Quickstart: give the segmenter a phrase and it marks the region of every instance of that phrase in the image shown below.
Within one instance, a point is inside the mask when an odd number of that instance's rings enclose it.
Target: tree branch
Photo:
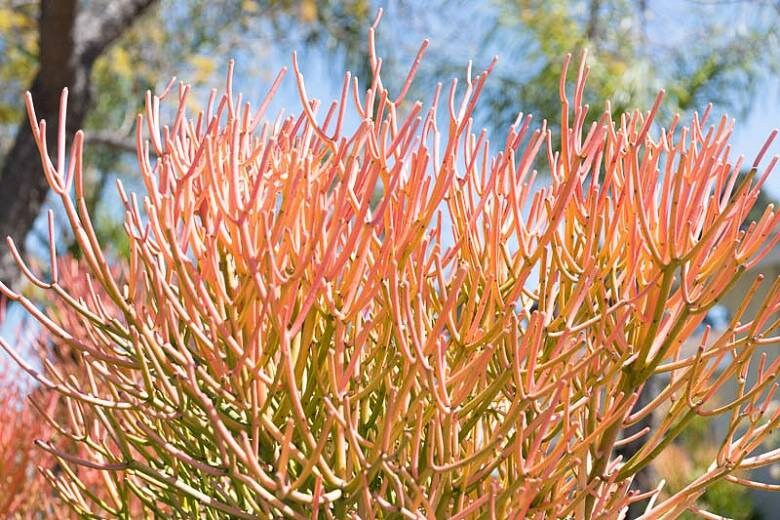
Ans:
[[[136,152],[136,148],[134,144],[134,140],[124,135],[106,132],[99,132],[95,133],[89,133],[85,134],[86,144],[94,144],[110,148],[116,151],[135,154]]]
[[[79,38],[80,57],[88,62],[94,62],[103,52],[109,46],[126,31],[128,27],[152,5],[157,0],[115,0],[99,7],[102,14],[95,13],[95,9],[84,10],[79,16],[77,22],[77,34],[84,35]]]

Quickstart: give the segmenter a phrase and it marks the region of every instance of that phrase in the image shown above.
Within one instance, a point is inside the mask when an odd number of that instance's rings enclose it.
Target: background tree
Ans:
[[[334,47],[338,41],[351,50],[370,7],[367,0],[328,2],[269,0],[216,3],[200,0],[181,2],[150,0],[43,0],[39,2],[2,0],[0,4],[0,51],[5,57],[0,68],[0,79],[6,87],[0,95],[0,236],[11,236],[22,249],[48,193],[28,125],[21,123],[22,91],[29,90],[36,102],[37,116],[52,125],[57,121],[59,100],[63,88],[69,88],[68,122],[70,131],[84,126],[93,145],[87,158],[91,172],[90,207],[96,205],[105,183],[103,172],[117,169],[118,154],[133,150],[132,140],[127,138],[135,114],[143,100],[143,93],[165,79],[171,71],[192,72],[195,80],[201,83],[213,78],[214,63],[262,31],[266,37],[292,33],[303,43]],[[17,273],[6,250],[0,257],[0,279],[8,283]]]

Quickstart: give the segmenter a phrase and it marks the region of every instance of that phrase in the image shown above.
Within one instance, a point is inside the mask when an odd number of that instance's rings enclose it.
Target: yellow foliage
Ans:
[[[24,28],[30,28],[29,17],[28,17],[18,10],[8,7],[0,7],[0,32],[5,32],[11,30],[16,30]]]
[[[196,84],[204,82],[214,77],[214,74],[216,66],[213,59],[207,56],[200,54],[189,57],[189,63],[193,69],[193,77]]]
[[[110,69],[115,73],[122,76],[130,76],[134,74],[134,66],[129,54],[125,48],[117,46],[112,48],[109,54],[109,59],[107,60],[110,65]]]
[[[312,0],[303,0],[300,5],[300,16],[301,20],[308,23],[313,22],[317,19],[317,12],[318,12],[316,3]]]
[[[241,4],[241,7],[243,11],[250,13],[257,13],[259,9],[257,3],[252,0],[243,0]]]

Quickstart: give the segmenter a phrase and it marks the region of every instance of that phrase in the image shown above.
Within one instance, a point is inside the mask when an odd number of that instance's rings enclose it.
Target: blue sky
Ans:
[[[465,63],[474,58],[476,71],[484,66],[492,54],[498,53],[500,57],[498,68],[507,71],[516,66],[511,52],[518,52],[517,41],[503,48],[480,48],[480,35],[496,16],[495,3],[456,3],[460,9],[435,9],[412,3],[415,16],[408,16],[403,4],[396,0],[384,1],[386,12],[379,30],[378,46],[380,55],[390,53],[404,68],[411,61],[421,40],[428,37],[431,43],[427,56],[428,61],[446,55],[450,63]],[[645,31],[651,49],[662,50],[681,45],[712,45],[701,21],[705,19],[716,24],[721,35],[740,34],[756,24],[761,24],[772,18],[760,15],[767,13],[747,3],[704,0],[649,0]],[[732,140],[733,160],[739,153],[744,155],[749,165],[771,131],[780,126],[780,77],[770,77],[759,83],[746,114],[730,114],[737,119]],[[290,66],[290,51],[282,44],[261,39],[255,41],[250,51],[237,56],[238,77],[250,80],[241,86],[251,99],[260,99],[267,85],[281,66]],[[308,95],[327,103],[338,96],[344,67],[343,61],[317,49],[302,49],[299,54],[299,61],[305,76]],[[277,97],[274,107],[296,112],[299,105],[294,79],[290,73]],[[780,200],[780,170],[768,179],[766,190],[773,198]],[[764,165],[773,154],[780,154],[780,137],[767,153]],[[491,129],[494,142],[503,132],[502,128]],[[728,110],[724,107],[715,106],[714,115],[718,116]],[[651,84],[663,86],[662,79],[646,78]],[[574,2],[575,8],[585,10],[586,2]],[[550,114],[534,114],[537,121]],[[437,78],[447,84],[450,76]],[[517,111],[524,109],[518,100]]]
[[[709,45],[707,34],[699,34],[702,19],[714,20],[722,26],[722,31],[738,34],[747,30],[754,24],[777,23],[777,13],[772,12],[773,7],[756,2],[752,3],[729,0],[648,0],[649,12],[648,28],[651,42],[657,45],[676,45],[695,35],[699,45]],[[774,76],[759,84],[747,115],[734,115],[736,122],[732,142],[732,153],[745,155],[747,164],[751,163],[772,130],[780,126],[780,77]],[[780,169],[770,176],[765,187],[769,195],[780,201]],[[764,165],[772,155],[780,154],[780,139],[776,139],[764,160]],[[716,107],[714,111],[723,113],[725,109]]]
[[[780,127],[780,80],[776,80],[764,86],[760,95],[756,99],[747,120],[737,120],[734,133],[733,146],[734,150],[743,154],[751,160],[757,153],[772,130]],[[767,181],[766,190],[775,200],[780,200],[780,170],[776,169]],[[780,154],[780,138],[776,138],[770,150],[769,157]]]

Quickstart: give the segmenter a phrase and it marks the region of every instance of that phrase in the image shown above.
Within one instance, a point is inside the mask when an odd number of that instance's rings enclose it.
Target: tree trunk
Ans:
[[[600,12],[602,0],[591,0],[590,2],[586,32],[587,39],[592,41],[598,36],[600,28]]]

